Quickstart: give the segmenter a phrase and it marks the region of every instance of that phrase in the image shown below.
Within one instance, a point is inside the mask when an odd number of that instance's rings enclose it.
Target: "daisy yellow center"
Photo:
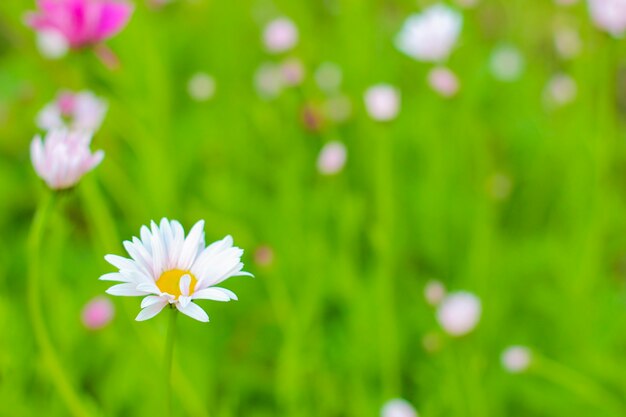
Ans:
[[[193,293],[197,280],[195,276],[191,272],[182,270],[174,269],[175,270],[170,270],[163,273],[156,282],[156,284],[161,291],[172,295],[177,298],[182,295],[180,288],[180,282],[181,278],[185,275],[189,275],[191,279],[189,289],[189,294]]]

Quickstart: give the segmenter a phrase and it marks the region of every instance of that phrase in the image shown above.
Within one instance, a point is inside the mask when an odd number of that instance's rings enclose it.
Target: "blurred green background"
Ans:
[[[409,59],[394,48],[393,39],[406,17],[429,2],[381,0],[267,1],[177,1],[156,11],[139,1],[128,28],[108,43],[122,63],[117,71],[107,70],[90,51],[74,52],[58,62],[43,59],[35,47],[34,33],[22,21],[24,12],[35,8],[33,0],[2,0],[0,10],[0,416],[70,415],[50,382],[34,341],[26,307],[27,233],[44,188],[29,162],[29,142],[36,133],[35,114],[63,88],[92,90],[109,102],[109,112],[91,147],[106,151],[105,161],[64,198],[43,240],[42,306],[55,348],[81,399],[102,416],[163,416],[162,359],[167,319],[162,314],[147,322],[134,322],[141,299],[115,297],[116,318],[99,332],[86,330],[79,319],[83,304],[109,287],[96,279],[112,269],[102,258],[107,253],[125,254],[120,242],[138,234],[140,226],[164,216],[180,220],[186,228],[203,218],[208,242],[232,233],[236,244],[246,250],[243,261],[256,278],[232,278],[223,285],[239,294],[235,303],[200,302],[212,319],[208,325],[181,316],[175,355],[175,408],[178,416],[325,416],[377,416],[386,400],[403,396],[427,417],[625,416],[626,412],[626,250],[625,43],[593,28],[584,1],[565,9],[550,1],[484,0],[475,8],[462,10],[465,27],[448,66],[460,77],[461,91],[452,100],[440,97],[424,82],[430,66]],[[472,291],[482,299],[483,316],[474,333],[457,339],[444,335],[422,293],[429,279],[439,279],[450,289]],[[313,72],[322,62],[335,62],[343,71],[342,91],[352,102],[352,116],[344,123],[327,122],[314,131],[303,126],[302,109],[316,109],[328,97],[314,84]],[[260,98],[254,87],[254,73],[263,62],[279,62],[286,56],[301,58],[307,72],[303,83],[270,100]],[[364,110],[363,91],[380,81],[393,84],[403,92],[398,119],[387,123],[374,122]],[[299,27],[300,40],[295,50],[277,57],[265,53],[260,37],[265,21],[285,14]],[[525,57],[525,69],[519,81],[503,84],[489,72],[490,53],[503,41],[515,45]],[[545,83],[557,72],[568,72],[579,85],[574,103],[548,109],[543,100]],[[345,169],[334,177],[318,174],[315,161],[324,143],[340,139],[349,151]],[[529,372],[512,376],[500,366],[500,352],[511,344],[528,345],[536,358]],[[553,44],[554,27],[564,23],[577,29],[583,42],[582,52],[572,60],[559,59]],[[207,102],[194,102],[187,93],[188,79],[200,70],[216,80],[216,95]],[[264,244],[275,251],[272,265],[255,265],[253,251]],[[505,192],[493,190],[504,180]]]

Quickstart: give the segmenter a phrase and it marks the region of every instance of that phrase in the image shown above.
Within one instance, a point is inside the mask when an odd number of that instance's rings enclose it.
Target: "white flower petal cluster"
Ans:
[[[198,221],[186,237],[182,225],[177,221],[173,221],[163,218],[158,226],[154,221],[149,227],[142,225],[139,238],[133,237],[131,241],[125,241],[124,246],[131,259],[109,254],[104,258],[120,271],[100,276],[101,280],[122,282],[109,288],[106,293],[119,296],[145,296],[141,303],[142,309],[136,319],[140,321],[150,319],[159,313],[167,305],[177,308],[180,312],[202,322],[208,322],[209,318],[205,311],[193,301],[203,299],[225,302],[238,299],[231,290],[215,286],[229,278],[235,276],[252,275],[242,270],[244,265],[241,261],[243,250],[233,245],[233,240],[230,235],[206,247],[203,228],[204,221]]]

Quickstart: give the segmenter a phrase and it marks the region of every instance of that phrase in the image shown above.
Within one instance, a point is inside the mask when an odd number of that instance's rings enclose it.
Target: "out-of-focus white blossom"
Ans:
[[[462,26],[462,17],[460,13],[453,9],[442,4],[437,4],[425,10],[421,13],[410,16],[405,22],[395,41],[396,47],[401,51],[419,61],[442,62],[447,59],[459,36]]]
[[[396,117],[400,108],[400,92],[394,87],[387,84],[379,84],[369,88],[365,93],[364,98],[366,109],[369,115],[374,119],[380,121],[390,121]]]
[[[438,321],[444,330],[449,334],[453,336],[461,336],[469,333],[475,328],[480,319],[482,309],[480,299],[475,295],[471,293],[463,291],[451,293],[440,303],[437,312],[437,317]]]

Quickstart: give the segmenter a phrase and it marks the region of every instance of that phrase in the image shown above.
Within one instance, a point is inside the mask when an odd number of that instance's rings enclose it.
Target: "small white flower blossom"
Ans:
[[[462,336],[472,331],[479,322],[481,314],[481,303],[479,298],[470,292],[460,291],[447,295],[439,306],[437,312],[437,318],[440,324],[447,333],[453,336]]]
[[[453,9],[442,4],[437,4],[425,10],[421,13],[410,16],[405,22],[395,41],[395,45],[400,51],[417,60],[431,62],[442,62],[447,59],[459,36],[462,26],[462,17],[460,13]]]
[[[384,404],[381,410],[381,417],[418,417],[418,413],[410,403],[403,399],[396,398],[398,399],[393,399]]]
[[[31,143],[31,159],[35,170],[51,189],[57,190],[69,188],[77,184],[84,174],[96,167],[103,160],[104,152],[100,150],[92,154],[89,147],[91,140],[91,134],[87,132],[72,132],[62,129],[53,129],[47,133],[44,140],[38,134]]]
[[[285,17],[281,17],[269,22],[265,28],[263,34],[263,40],[266,48],[269,52],[276,53],[286,52],[294,47],[298,41],[298,30],[293,21]]]
[[[369,115],[374,119],[380,121],[389,121],[395,118],[399,112],[400,104],[400,92],[394,87],[387,84],[379,84],[369,88],[365,93],[364,98],[366,109]]]
[[[598,28],[606,31],[614,36],[618,37],[622,35],[626,29],[626,0],[588,0],[588,4],[592,19]]]
[[[46,130],[64,128],[74,130],[79,130],[93,132],[97,131],[101,125],[106,114],[108,106],[106,102],[98,97],[90,91],[83,91],[76,93],[68,91],[61,91],[55,100],[44,107],[39,113],[36,120],[37,124],[41,129]]]
[[[167,304],[175,307],[182,313],[202,322],[208,322],[209,318],[205,311],[193,301],[202,299],[226,302],[238,299],[231,290],[215,286],[233,276],[253,276],[249,273],[242,271],[244,264],[240,261],[243,250],[234,246],[232,237],[228,236],[205,247],[204,230],[204,221],[198,221],[186,237],[182,225],[177,221],[173,221],[163,218],[158,225],[152,221],[150,228],[142,225],[139,238],[133,237],[131,241],[125,241],[124,246],[131,258],[126,258],[112,254],[105,256],[105,260],[120,270],[101,276],[101,280],[123,282],[109,288],[106,293],[118,296],[144,296],[141,305],[142,309],[135,320],[142,321],[155,317]]]
[[[344,144],[338,141],[331,141],[324,145],[318,156],[317,164],[318,170],[321,174],[328,175],[336,174],[342,170],[346,162],[347,156],[347,150]]]
[[[520,373],[526,371],[530,365],[532,357],[529,349],[524,346],[511,346],[504,350],[501,356],[501,362],[503,366],[508,372],[515,373]]]
[[[192,76],[189,80],[187,84],[187,91],[191,98],[196,101],[201,102],[206,101],[210,99],[214,96],[216,89],[216,83],[214,78],[208,74],[202,72],[198,72]]]

